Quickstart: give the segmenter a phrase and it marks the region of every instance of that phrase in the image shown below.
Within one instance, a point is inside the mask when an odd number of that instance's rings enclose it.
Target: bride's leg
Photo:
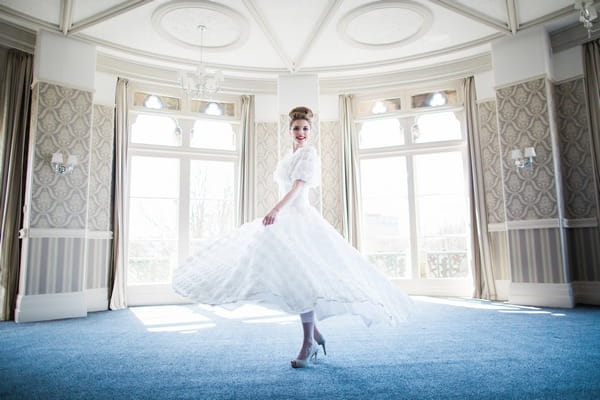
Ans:
[[[313,343],[313,333],[315,328],[314,317],[314,311],[304,313],[300,314],[302,324],[303,332],[303,342],[297,359],[303,360],[308,357],[308,352]]]

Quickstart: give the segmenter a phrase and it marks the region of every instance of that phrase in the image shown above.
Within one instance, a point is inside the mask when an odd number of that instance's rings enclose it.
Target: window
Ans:
[[[237,220],[237,187],[239,167],[239,120],[235,119],[237,103],[234,97],[223,102],[207,101],[193,100],[189,103],[175,94],[153,93],[151,89],[133,93],[129,117],[129,165],[128,284],[130,288],[138,286],[170,287],[173,271],[194,249],[200,241],[216,236],[234,228]]]
[[[403,102],[414,107],[378,114],[375,107],[366,115],[357,120],[359,171],[361,210],[360,220],[361,236],[361,251],[389,277],[415,281],[430,281],[444,279],[468,279],[470,275],[470,240],[469,200],[466,184],[466,164],[467,144],[463,129],[463,109],[457,104],[456,91],[430,91],[427,95],[403,93],[397,98],[423,98],[422,102]],[[442,107],[440,97],[430,105],[424,103],[428,95],[431,100],[431,93],[441,93],[455,105]],[[377,105],[377,99],[371,99],[363,103]]]

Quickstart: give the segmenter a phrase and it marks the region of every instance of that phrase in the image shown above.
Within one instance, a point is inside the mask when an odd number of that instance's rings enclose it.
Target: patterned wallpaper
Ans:
[[[79,90],[39,81],[34,88],[36,95],[36,107],[33,115],[35,127],[35,152],[31,188],[30,227],[35,228],[55,228],[84,229],[86,225],[89,155],[91,134],[92,92]],[[79,156],[79,164],[70,175],[58,175],[53,172],[50,163],[52,154],[57,151],[62,152],[66,162],[68,154]]]
[[[323,216],[341,235],[343,231],[343,217],[342,180],[342,155],[340,123],[337,121],[325,121],[320,124],[321,130],[321,147],[322,169]]]
[[[510,252],[511,274],[511,282],[528,283],[566,283],[566,278],[563,273],[563,264],[561,248],[560,228],[512,230],[507,231]]]
[[[600,281],[600,246],[589,244],[596,243],[600,243],[600,227],[590,228],[567,229],[567,241],[569,249],[569,258],[571,278],[572,281]]]
[[[500,136],[507,221],[512,221],[559,218],[555,177],[553,165],[552,144],[550,126],[549,99],[547,93],[547,82],[545,77],[496,90],[498,117],[498,127]],[[511,149],[522,149],[533,145],[537,154],[534,168],[517,171],[510,157]]]
[[[111,231],[111,212],[110,208],[111,198],[111,185],[112,177],[114,122],[114,108],[109,106],[93,105],[93,121],[91,155],[91,163],[88,204],[88,230],[97,231]]]
[[[277,123],[257,123],[255,131],[256,133],[256,141],[255,182],[256,186],[255,195],[255,203],[256,217],[262,217],[271,209],[278,199],[278,188],[276,183],[273,178],[273,173],[277,164],[279,155],[278,140],[278,127]]]
[[[85,238],[29,238],[27,261],[27,269],[25,295],[37,295],[41,294],[74,292],[83,290],[83,282],[85,251]]]
[[[588,122],[587,107],[583,78],[562,83],[555,86],[555,93],[557,113],[557,121],[561,154],[561,164],[563,184],[563,192],[565,207],[565,217],[570,219],[595,217],[599,214],[596,208],[596,192],[592,160],[590,134]]]
[[[507,239],[507,233],[503,231],[501,232],[489,232],[490,242],[490,249],[493,273],[496,280],[510,280],[510,274],[509,253]]]
[[[479,118],[478,125],[480,137],[480,146],[483,168],[483,174],[485,198],[488,215],[488,223],[500,223],[505,221],[505,214],[503,193],[502,170],[499,139],[497,123],[496,101],[489,101],[478,104],[478,114]]]

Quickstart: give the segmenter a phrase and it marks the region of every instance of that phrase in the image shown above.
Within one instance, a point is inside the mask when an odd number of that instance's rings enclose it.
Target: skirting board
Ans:
[[[516,283],[512,282],[510,288],[509,303],[520,305],[524,305],[544,307],[571,308],[575,306],[575,301],[571,284],[567,283],[563,284],[529,283]]]
[[[86,300],[84,292],[72,292],[68,293],[47,294],[35,295],[19,295],[17,299],[17,305],[15,313],[15,322],[19,323],[24,322],[30,322],[70,318],[87,316],[86,304]]]
[[[600,281],[573,281],[572,284],[573,291],[576,303],[586,304],[593,305],[600,305]]]
[[[108,288],[98,288],[94,289],[86,289],[84,293],[85,293],[87,312],[105,311],[108,310]]]

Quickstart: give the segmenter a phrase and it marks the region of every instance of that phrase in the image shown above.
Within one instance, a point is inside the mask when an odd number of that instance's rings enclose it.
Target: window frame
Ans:
[[[241,103],[239,96],[220,94],[214,95],[210,100],[234,103],[235,116],[219,116],[190,112],[191,100],[178,89],[140,83],[131,83],[128,92],[128,104],[127,135],[128,146],[127,155],[127,164],[131,165],[132,157],[164,157],[178,160],[179,168],[178,184],[179,188],[177,228],[178,236],[177,263],[181,264],[189,254],[191,237],[189,224],[191,199],[189,185],[192,160],[200,160],[233,162],[234,174],[234,225],[238,224],[241,210],[240,199],[241,133],[240,128],[242,124],[240,111]],[[181,146],[175,146],[135,143],[131,139],[132,128],[138,115],[161,115],[173,118],[181,129]],[[233,126],[236,137],[235,150],[228,150],[191,147],[190,133],[196,120],[214,120],[230,122]],[[127,296],[129,305],[141,305],[178,303],[187,301],[173,293],[170,283],[145,283],[143,284],[128,285]],[[141,92],[180,98],[181,110],[155,109],[133,105],[134,93]],[[127,225],[125,231],[127,269],[129,266],[129,215],[126,215]],[[131,168],[127,169],[127,184],[125,190],[128,210],[130,203]]]
[[[370,101],[397,98],[401,98],[401,109],[396,111],[370,115],[356,116],[354,120],[356,144],[360,139],[360,124],[366,121],[393,118],[399,119],[404,131],[404,145],[399,145],[360,149],[357,145],[356,154],[357,159],[356,176],[359,193],[362,199],[362,192],[360,164],[362,160],[390,157],[405,157],[407,177],[408,213],[410,220],[410,233],[411,241],[410,245],[411,259],[410,267],[411,276],[407,278],[402,277],[390,278],[409,293],[419,294],[471,296],[472,292],[473,257],[471,245],[473,222],[467,214],[466,246],[468,267],[468,276],[458,278],[421,278],[418,255],[417,209],[415,187],[415,173],[414,156],[422,154],[429,154],[447,152],[458,152],[462,154],[466,200],[470,202],[468,179],[469,175],[468,166],[468,141],[464,103],[460,89],[460,82],[454,81],[441,84],[400,89],[393,92],[379,92],[355,97],[355,110],[361,101]],[[418,116],[443,112],[453,112],[460,123],[461,139],[420,143],[414,143],[410,129]],[[429,91],[433,92],[443,90],[457,90],[459,105],[412,108],[411,96]],[[362,236],[362,205],[359,205],[359,213],[355,216]]]

